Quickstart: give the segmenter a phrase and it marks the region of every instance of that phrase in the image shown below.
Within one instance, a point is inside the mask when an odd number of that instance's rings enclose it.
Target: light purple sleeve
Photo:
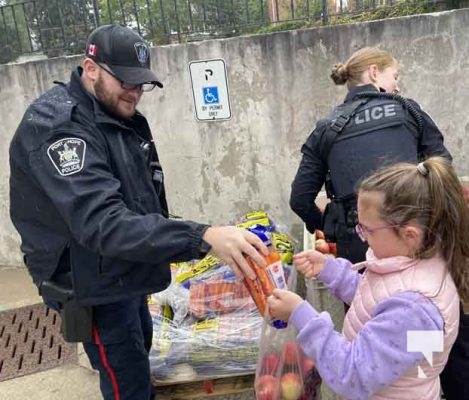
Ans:
[[[368,398],[375,392],[388,385],[424,359],[422,352],[407,352],[407,330],[443,330],[443,319],[437,307],[428,299],[416,292],[403,292],[380,303],[371,318],[363,327],[351,343],[341,334],[335,331],[329,313],[319,313],[306,301],[300,304],[291,315],[289,322],[299,330],[297,340],[304,352],[313,359],[323,380],[334,392],[350,400],[360,400]]]
[[[335,296],[349,305],[353,299],[357,288],[361,280],[361,276],[358,272],[351,269],[352,263],[346,259],[338,258],[328,257],[325,263],[324,268],[318,276],[317,279],[324,283],[328,290]]]

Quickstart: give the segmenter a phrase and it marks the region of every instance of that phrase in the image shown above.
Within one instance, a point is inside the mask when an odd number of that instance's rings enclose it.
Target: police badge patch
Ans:
[[[83,167],[85,156],[86,146],[86,142],[81,139],[75,138],[65,138],[57,141],[48,147],[47,153],[54,166],[60,174],[60,175],[65,176],[74,174],[80,171]]]
[[[134,45],[137,56],[137,58],[141,65],[145,66],[147,64],[149,56],[149,50],[146,44],[142,42],[138,42],[134,44]]]

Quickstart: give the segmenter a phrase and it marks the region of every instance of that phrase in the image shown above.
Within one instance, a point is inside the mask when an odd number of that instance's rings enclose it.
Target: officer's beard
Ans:
[[[99,103],[105,107],[107,112],[111,114],[115,117],[119,119],[131,119],[136,111],[135,107],[131,110],[123,110],[122,107],[119,107],[121,100],[118,95],[114,93],[107,89],[106,85],[101,75],[97,79],[93,86],[95,96]]]

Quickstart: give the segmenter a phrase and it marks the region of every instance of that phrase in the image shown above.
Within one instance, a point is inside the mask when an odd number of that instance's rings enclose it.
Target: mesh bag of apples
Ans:
[[[255,391],[257,400],[320,400],[320,389],[321,379],[311,359],[307,357],[298,345],[296,339],[297,330],[289,326],[283,329],[276,329],[266,319],[263,325],[260,343],[259,356],[255,378]]]

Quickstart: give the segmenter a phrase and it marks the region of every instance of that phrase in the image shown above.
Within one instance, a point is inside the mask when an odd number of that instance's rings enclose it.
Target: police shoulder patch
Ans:
[[[65,138],[55,142],[48,147],[47,152],[48,156],[52,163],[59,173],[60,175],[65,176],[74,174],[82,170],[85,158],[86,144],[84,140],[76,138]]]

